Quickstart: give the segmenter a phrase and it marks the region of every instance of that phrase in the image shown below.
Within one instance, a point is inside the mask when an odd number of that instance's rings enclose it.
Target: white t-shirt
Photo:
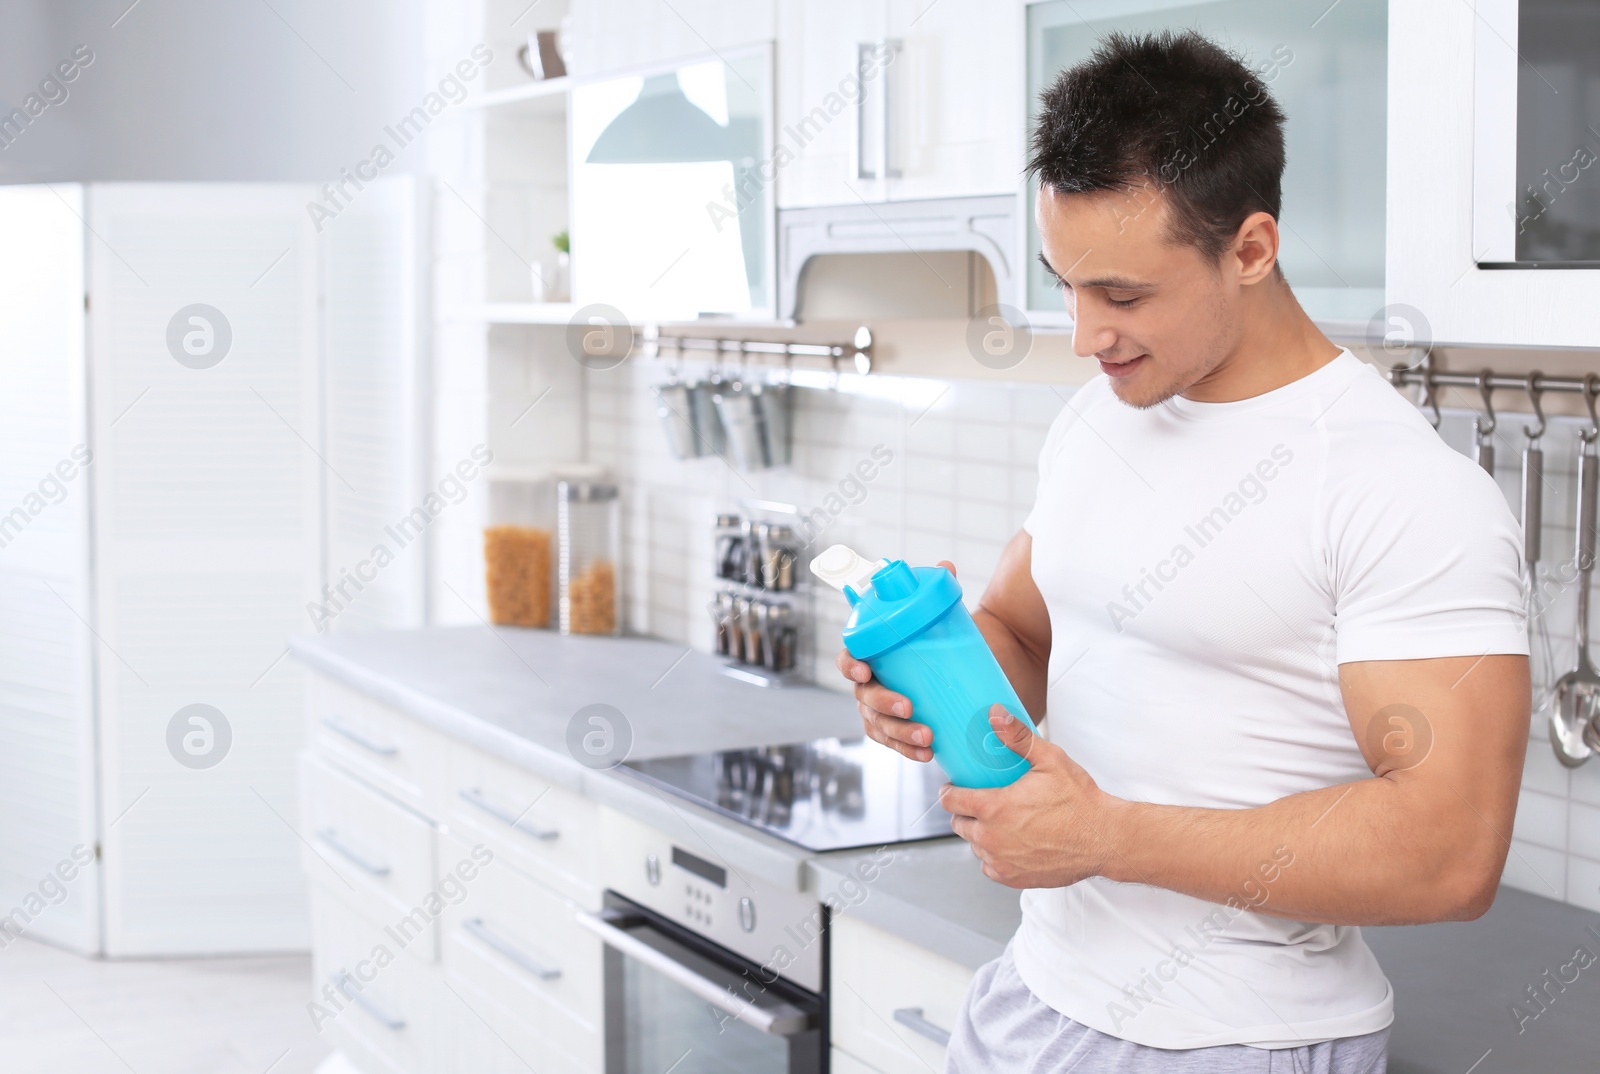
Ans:
[[[1492,478],[1444,443],[1415,408],[1370,367],[1346,350],[1327,365],[1281,388],[1244,400],[1208,404],[1177,397],[1143,411],[1119,402],[1103,375],[1076,392],[1055,422],[1042,452],[1037,501],[1024,526],[1033,538],[1032,572],[1047,605],[1052,629],[1046,733],[1113,795],[1143,802],[1232,809],[1260,806],[1294,793],[1370,778],[1340,696],[1336,666],[1342,662],[1527,653],[1520,529]],[[1147,1046],[1182,1049],[1229,1044],[1279,1048],[1374,1032],[1392,1022],[1393,991],[1357,928],[1297,922],[1242,909],[1271,899],[1271,881],[1296,868],[1293,832],[1255,875],[1241,876],[1233,908],[1151,886],[1093,877],[1067,888],[1026,890],[1014,955],[1022,980],[1048,1006],[1089,1027]]]

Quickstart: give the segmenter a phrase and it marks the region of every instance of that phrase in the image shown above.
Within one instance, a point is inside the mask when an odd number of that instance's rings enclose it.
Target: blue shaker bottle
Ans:
[[[856,659],[865,661],[882,684],[912,701],[912,719],[932,728],[934,757],[955,785],[963,787],[999,787],[1013,783],[1031,765],[998,739],[988,721],[989,708],[997,702],[1031,728],[1035,727],[962,601],[962,591],[954,576],[942,566],[910,566],[901,560],[869,562],[844,545],[834,545],[815,558],[809,566],[815,575],[842,590],[853,609],[843,633],[844,646]]]

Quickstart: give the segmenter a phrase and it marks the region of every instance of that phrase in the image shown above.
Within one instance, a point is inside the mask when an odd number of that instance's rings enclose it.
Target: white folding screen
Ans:
[[[90,339],[92,399],[100,438],[95,514],[100,682],[107,954],[117,955],[279,949],[303,946],[307,923],[297,859],[294,771],[304,687],[298,666],[282,658],[286,636],[304,627],[304,608],[321,586],[317,248],[301,191],[293,187],[139,185],[92,186],[87,211],[92,230]]]
[[[93,732],[93,649],[87,513],[95,466],[85,421],[82,187],[0,187],[0,236],[4,236],[4,256],[0,256],[0,473],[0,893],[0,948],[26,934],[84,952],[99,948],[99,871],[93,860],[96,840]]]
[[[297,949],[308,940],[296,783],[303,705],[303,673],[284,648],[292,633],[420,623],[423,551],[393,563],[326,622],[328,573],[416,502],[415,206],[409,180],[370,185],[359,200],[318,231],[305,207],[315,194],[299,186],[129,184],[90,187],[85,214],[89,229],[89,378],[96,450],[93,531],[100,726],[100,826],[104,863],[104,951],[113,956]]]

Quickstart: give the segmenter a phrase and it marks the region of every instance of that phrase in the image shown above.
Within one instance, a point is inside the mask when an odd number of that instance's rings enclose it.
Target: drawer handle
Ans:
[[[907,1027],[919,1035],[943,1047],[948,1047],[952,1034],[924,1018],[924,1009],[920,1007],[911,1007],[893,1010],[893,1017],[895,1021]]]
[[[323,717],[322,724],[330,730],[354,742],[375,754],[382,756],[394,756],[398,751],[398,747],[390,743],[379,741],[369,736],[364,732],[332,717]]]
[[[462,799],[484,812],[523,833],[537,839],[546,841],[556,839],[559,835],[559,830],[552,828],[538,828],[525,823],[519,815],[513,813],[489,799],[478,787],[461,789],[458,793]]]
[[[404,1029],[408,1023],[404,1018],[387,1011],[381,1006],[366,996],[357,988],[352,991],[350,987],[353,983],[347,973],[335,973],[330,976],[330,980],[334,987],[388,1029],[396,1031]]]
[[[387,876],[391,870],[387,863],[374,860],[342,840],[334,829],[321,829],[318,833],[319,838],[342,856],[370,874],[379,877]]]
[[[561,976],[561,969],[542,964],[508,940],[486,926],[480,918],[470,918],[462,921],[462,928],[486,945],[540,980],[554,980]]]

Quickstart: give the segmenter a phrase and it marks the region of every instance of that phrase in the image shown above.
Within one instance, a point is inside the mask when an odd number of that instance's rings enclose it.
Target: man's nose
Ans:
[[[1076,309],[1072,335],[1073,351],[1079,357],[1087,358],[1111,349],[1117,338],[1113,329],[1106,323],[1096,320],[1091,310],[1086,308],[1087,303],[1079,302]]]

